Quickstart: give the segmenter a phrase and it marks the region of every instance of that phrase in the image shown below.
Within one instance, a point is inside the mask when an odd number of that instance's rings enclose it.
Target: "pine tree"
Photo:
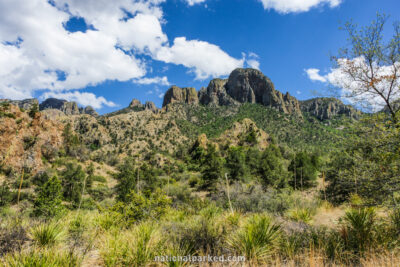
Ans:
[[[80,165],[77,165],[73,163],[68,163],[66,169],[62,174],[62,179],[63,195],[65,200],[72,202],[73,206],[77,207],[80,202],[82,195],[83,186],[85,178],[85,173]]]
[[[226,161],[226,165],[228,169],[231,179],[237,180],[246,178],[248,174],[248,169],[246,165],[246,156],[244,152],[242,147],[231,147],[228,151],[228,155]]]
[[[215,183],[218,179],[222,177],[223,163],[223,161],[218,152],[215,146],[216,145],[209,145],[207,151],[204,162],[202,168],[202,173],[204,181],[204,187],[210,189]]]
[[[37,197],[34,203],[34,207],[33,214],[36,216],[52,217],[60,213],[62,209],[62,189],[60,180],[55,176],[51,177],[46,183],[42,185],[39,189]]]

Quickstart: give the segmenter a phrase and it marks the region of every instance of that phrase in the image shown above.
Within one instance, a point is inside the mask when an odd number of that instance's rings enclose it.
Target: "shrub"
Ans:
[[[343,219],[345,224],[342,232],[342,236],[348,248],[356,252],[363,253],[373,245],[374,237],[375,215],[374,209],[370,208],[359,208],[347,211]]]
[[[238,255],[244,255],[248,261],[253,262],[264,262],[268,256],[272,254],[277,248],[278,243],[280,239],[281,233],[280,227],[276,224],[272,223],[270,218],[264,215],[254,215],[247,223],[247,224],[234,235],[233,238],[228,241],[230,246],[234,252]]]
[[[107,266],[146,266],[154,260],[155,256],[160,254],[160,250],[161,244],[157,230],[152,224],[144,223],[136,227],[132,230],[124,232],[118,232],[115,234],[106,235],[103,245],[100,249],[100,253],[106,267]]]
[[[55,244],[62,238],[62,233],[63,235],[62,229],[59,224],[53,223],[49,223],[47,224],[43,223],[31,228],[30,235],[34,242],[36,244],[40,247],[42,247],[51,246]]]
[[[0,187],[0,207],[3,207],[9,205],[13,199],[13,194],[8,186],[4,181],[3,183]]]
[[[311,223],[313,215],[313,211],[309,208],[305,207],[307,208],[295,208],[289,211],[288,214],[289,218],[297,222]]]
[[[148,218],[157,219],[161,217],[166,211],[171,202],[159,189],[153,193],[147,196],[143,194],[139,194],[133,191],[127,196],[126,202],[119,202],[114,205],[111,210],[118,213],[122,215],[126,224],[130,225],[134,223]]]
[[[34,207],[33,214],[36,216],[52,217],[58,214],[62,211],[62,190],[61,183],[57,177],[53,176],[42,186],[39,189],[38,195],[34,203]]]

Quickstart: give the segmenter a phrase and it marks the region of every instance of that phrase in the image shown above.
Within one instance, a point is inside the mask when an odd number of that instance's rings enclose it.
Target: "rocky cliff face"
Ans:
[[[29,110],[35,105],[37,105],[38,107],[39,103],[38,100],[33,98],[34,99],[16,100],[1,99],[0,102],[4,102],[17,106],[22,109]]]
[[[195,88],[181,88],[176,86],[172,86],[165,94],[163,103],[163,107],[167,106],[169,104],[176,103],[197,104],[199,103],[198,95]]]
[[[199,92],[199,101],[202,105],[221,106],[228,106],[240,104],[236,101],[226,92],[226,85],[228,81],[227,79],[213,79],[209,84],[207,88],[202,88]]]
[[[88,106],[84,108],[79,108],[76,102],[67,102],[69,101],[53,98],[49,98],[42,102],[39,106],[40,110],[52,109],[56,109],[61,111],[66,115],[75,115],[86,114],[94,116],[98,116],[98,113],[90,106]]]
[[[352,118],[357,119],[361,114],[361,112],[355,109],[351,105],[346,105],[341,101],[335,98],[316,98],[300,102],[301,109],[303,112],[307,112],[321,120],[328,120],[332,119],[337,116],[342,115]]]
[[[34,173],[43,168],[45,163],[42,159],[43,157],[50,161],[56,157],[59,149],[63,144],[63,137],[62,135],[64,127],[62,123],[55,121],[46,119],[41,113],[37,113],[32,119],[27,112],[22,112],[20,108],[16,105],[12,105],[0,107],[0,112],[5,112],[13,116],[0,116],[0,161],[4,167],[20,171],[25,167]]]
[[[260,71],[253,69],[236,69],[231,74],[226,85],[227,92],[232,98],[241,103],[256,103],[275,108],[287,114],[296,114],[301,116],[301,111],[297,99],[291,96],[287,92],[284,96],[280,91],[275,90],[274,85],[269,78],[268,78]]]
[[[207,88],[202,88],[196,96],[194,88],[180,88],[175,86],[168,90],[165,96],[163,106],[173,103],[179,102],[188,104],[199,103],[203,105],[220,106],[229,106],[238,105],[242,103],[256,103],[275,108],[287,114],[291,114],[302,115],[298,100],[287,93],[284,95],[275,89],[273,83],[260,71],[253,69],[236,69],[230,74],[229,79],[215,79],[210,82]]]

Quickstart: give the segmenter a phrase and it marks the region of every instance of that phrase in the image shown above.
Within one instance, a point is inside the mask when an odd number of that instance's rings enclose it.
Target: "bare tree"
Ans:
[[[342,88],[342,96],[358,103],[368,102],[374,106],[382,106],[389,112],[394,122],[398,122],[398,113],[400,105],[395,103],[400,97],[400,22],[393,23],[393,36],[389,39],[385,41],[384,34],[384,27],[388,20],[388,16],[382,15],[378,13],[376,19],[369,26],[359,27],[352,22],[347,22],[343,28],[349,36],[350,47],[346,48],[340,50],[339,56],[333,58],[336,65],[336,74],[335,81],[336,85]]]

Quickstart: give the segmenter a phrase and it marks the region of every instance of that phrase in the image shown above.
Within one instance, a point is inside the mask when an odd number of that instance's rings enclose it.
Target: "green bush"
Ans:
[[[112,207],[111,211],[121,214],[126,225],[130,225],[132,224],[148,218],[157,219],[166,213],[167,207],[171,204],[171,200],[167,198],[165,194],[160,191],[162,190],[157,190],[146,197],[144,194],[139,194],[133,191],[128,195],[125,202],[118,202]]]
[[[30,235],[35,244],[39,246],[40,247],[52,246],[56,244],[62,237],[63,233],[62,229],[60,225],[55,223],[42,223],[38,225],[33,227],[32,227],[30,231]]]
[[[52,217],[60,213],[63,209],[62,204],[62,190],[61,183],[57,177],[54,176],[48,180],[45,184],[39,187],[37,196],[34,202],[34,207],[33,214],[36,216]]]
[[[281,231],[279,226],[271,222],[270,218],[264,215],[254,215],[243,228],[242,228],[229,240],[229,244],[233,251],[238,255],[244,255],[248,261],[256,263],[265,261],[267,257],[277,250],[281,235]]]

